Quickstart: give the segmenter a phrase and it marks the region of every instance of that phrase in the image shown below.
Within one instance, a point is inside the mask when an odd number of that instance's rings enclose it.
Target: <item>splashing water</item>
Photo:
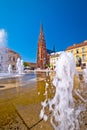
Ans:
[[[85,83],[87,84],[87,66],[86,69],[83,70],[83,74]]]
[[[46,83],[45,93],[45,97],[46,97],[45,101],[41,103],[42,107],[42,109],[40,113],[40,118],[43,118],[46,122],[48,118],[48,117],[45,111],[45,108],[48,107],[49,107],[50,115],[50,121],[55,130],[77,130],[81,129],[79,127],[78,116],[80,112],[80,110],[75,110],[74,106],[74,102],[72,94],[73,87],[74,81],[74,75],[76,74],[76,70],[74,58],[72,53],[67,52],[63,52],[60,56],[56,64],[56,68],[55,69],[56,73],[55,77],[53,81],[53,85],[54,85],[56,90],[55,93],[54,97],[52,99],[48,99],[47,94],[47,90],[48,84]]]
[[[8,73],[11,74],[12,72],[12,66],[13,65],[9,64],[8,69]]]
[[[23,74],[24,73],[24,69],[23,60],[22,61],[19,57],[17,60],[16,66],[16,70],[18,74]]]
[[[8,55],[7,42],[7,33],[4,29],[0,29],[0,72],[2,73],[6,73],[8,68],[8,63],[7,65],[8,61]]]

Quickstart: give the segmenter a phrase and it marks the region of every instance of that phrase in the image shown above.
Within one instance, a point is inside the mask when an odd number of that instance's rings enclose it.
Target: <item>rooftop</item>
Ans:
[[[85,46],[87,45],[87,40],[84,41],[78,44],[73,44],[73,45],[68,47],[66,50],[69,50],[80,47]]]
[[[62,51],[58,52],[55,52],[54,54],[54,52],[49,55],[57,55],[57,54],[59,55],[64,52]]]

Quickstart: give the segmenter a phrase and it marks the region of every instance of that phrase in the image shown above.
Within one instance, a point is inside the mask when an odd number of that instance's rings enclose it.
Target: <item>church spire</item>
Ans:
[[[43,31],[43,24],[41,22],[40,27],[40,33],[44,32]]]
[[[43,25],[41,23],[40,25],[40,33],[38,43],[37,57],[37,68],[45,69],[46,68],[47,58],[47,53],[45,40],[44,35],[43,29]]]
[[[43,29],[43,24],[41,22],[40,26],[40,30],[39,41],[43,41],[40,43],[44,42],[45,45],[45,41]]]

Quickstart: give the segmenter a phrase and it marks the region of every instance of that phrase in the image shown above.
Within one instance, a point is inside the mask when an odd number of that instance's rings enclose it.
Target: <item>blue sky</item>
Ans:
[[[73,43],[78,43],[83,41],[87,39],[87,0],[0,0],[0,29],[4,29],[7,33],[8,37],[8,47],[20,53],[24,61],[26,61],[35,62],[36,60],[37,49],[39,33],[40,31],[40,24],[42,21],[43,25],[44,32],[46,43],[46,45],[48,49],[53,49],[54,44],[55,45],[56,51],[60,51],[64,50],[69,46],[75,44]]]

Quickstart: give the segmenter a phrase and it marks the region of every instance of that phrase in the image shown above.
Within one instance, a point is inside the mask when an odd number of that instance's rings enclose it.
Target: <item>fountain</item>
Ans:
[[[86,65],[86,69],[83,70],[83,73],[85,84],[87,84],[87,67]]]
[[[12,65],[10,64],[8,64],[9,58],[8,54],[7,41],[7,32],[3,29],[1,29],[0,32],[0,79],[4,78],[13,77],[20,76],[20,74],[23,74],[24,67],[23,64],[23,60],[20,60],[20,58],[17,59],[16,68],[17,73],[12,73]]]
[[[22,74],[24,74],[24,70],[23,59],[22,61],[19,57],[17,60],[16,66],[16,70],[19,75]]]
[[[12,74],[12,66],[13,65],[9,64],[8,69],[8,73],[11,74]]]
[[[55,130],[78,130],[80,129],[79,126],[78,116],[79,114],[82,110],[80,107],[76,109],[75,106],[73,96],[72,94],[74,82],[74,77],[76,73],[75,63],[74,58],[72,53],[67,52],[63,52],[60,56],[59,59],[56,63],[56,67],[55,69],[56,73],[55,77],[53,81],[53,84],[56,90],[55,93],[54,97],[51,99],[48,98],[47,93],[48,83],[46,83],[45,92],[45,99],[42,103],[41,101],[42,108],[40,114],[40,118],[46,121],[48,120],[49,115],[46,114],[46,108],[48,108],[49,109],[50,117],[50,121],[52,125]]]
[[[0,71],[1,73],[5,73],[7,71],[8,67],[7,63],[8,59],[8,50],[6,46],[8,45],[6,45],[7,43],[7,34],[5,30],[3,29],[1,29],[0,32]]]

